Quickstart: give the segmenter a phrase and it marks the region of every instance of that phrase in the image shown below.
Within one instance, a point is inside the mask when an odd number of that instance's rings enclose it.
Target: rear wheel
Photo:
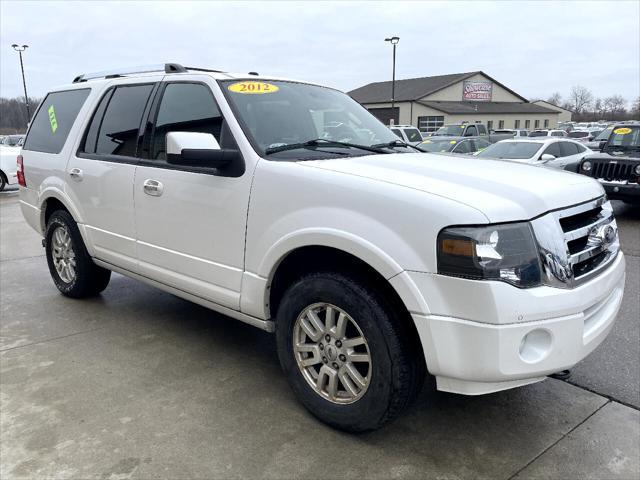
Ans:
[[[48,221],[45,236],[45,246],[48,265],[51,276],[56,286],[63,295],[75,298],[82,298],[95,295],[103,291],[109,283],[111,272],[94,264],[86,249],[76,223],[68,212],[61,209],[52,214]]]
[[[310,412],[322,421],[340,429],[356,432],[376,429],[397,416],[415,397],[422,387],[426,372],[422,352],[418,350],[416,339],[405,335],[409,330],[402,325],[403,319],[376,289],[362,282],[337,273],[319,272],[303,277],[288,288],[278,310],[276,328],[278,351],[281,365],[295,394]]]

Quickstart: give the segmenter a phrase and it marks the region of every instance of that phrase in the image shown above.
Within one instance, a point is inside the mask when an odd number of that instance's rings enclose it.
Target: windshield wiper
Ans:
[[[376,153],[385,154],[390,153],[374,146],[368,146],[345,142],[336,141],[325,139],[314,139],[305,142],[295,143],[266,148],[265,153],[267,155],[284,151],[303,148],[315,149],[317,147],[336,147],[355,148]],[[333,153],[342,154],[342,152],[328,152]]]
[[[407,143],[400,140],[394,140],[385,143],[375,144],[370,147],[375,148],[391,148],[398,147],[413,148],[421,152],[427,152],[427,151],[420,148],[419,147],[408,144]]]

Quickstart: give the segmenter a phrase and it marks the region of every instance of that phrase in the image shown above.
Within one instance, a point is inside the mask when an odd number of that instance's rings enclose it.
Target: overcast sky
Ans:
[[[29,44],[24,60],[29,96],[42,97],[51,86],[69,83],[76,74],[119,67],[172,62],[239,72],[251,71],[313,81],[347,91],[371,82],[387,80],[391,77],[391,46],[383,41],[386,36],[400,36],[397,54],[397,79],[481,70],[527,98],[545,98],[557,90],[566,97],[572,85],[580,84],[590,88],[597,97],[619,94],[630,100],[640,94],[640,0],[608,2],[519,2],[515,1],[480,2],[218,2],[20,2],[0,1],[0,95],[7,97],[22,95],[18,56],[11,48],[11,43]]]

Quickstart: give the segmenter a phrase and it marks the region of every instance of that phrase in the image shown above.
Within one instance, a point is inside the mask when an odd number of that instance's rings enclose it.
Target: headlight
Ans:
[[[585,171],[590,171],[592,167],[592,165],[590,161],[584,161],[582,165],[582,169]]]
[[[453,227],[442,230],[438,237],[438,273],[446,275],[475,279],[496,280],[503,281],[519,287],[533,287],[541,284],[541,269],[534,234],[528,222],[477,227]]]
[[[638,165],[636,165],[634,170],[637,175],[640,175],[640,164]]]

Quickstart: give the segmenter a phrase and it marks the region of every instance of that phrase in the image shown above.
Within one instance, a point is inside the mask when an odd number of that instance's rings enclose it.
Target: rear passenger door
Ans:
[[[212,92],[219,88],[211,77],[180,75],[180,81],[167,82],[162,85],[153,106],[143,148],[145,157],[136,170],[134,186],[138,255],[142,275],[224,306],[238,310],[242,275],[244,267],[244,245],[251,175],[244,172],[244,164],[241,158],[231,173],[211,168],[193,168],[166,163],[166,137],[169,132],[203,132],[212,134],[222,148],[238,148]],[[150,182],[159,187],[152,192],[144,187]]]
[[[135,236],[133,193],[133,182],[141,136],[141,124],[153,93],[162,77],[156,77],[145,77],[144,81],[133,81],[126,84],[118,83],[107,89],[98,103],[86,128],[77,150],[70,158],[67,167],[67,186],[75,205],[80,209],[89,243],[90,254],[106,262],[136,272],[137,258]]]

